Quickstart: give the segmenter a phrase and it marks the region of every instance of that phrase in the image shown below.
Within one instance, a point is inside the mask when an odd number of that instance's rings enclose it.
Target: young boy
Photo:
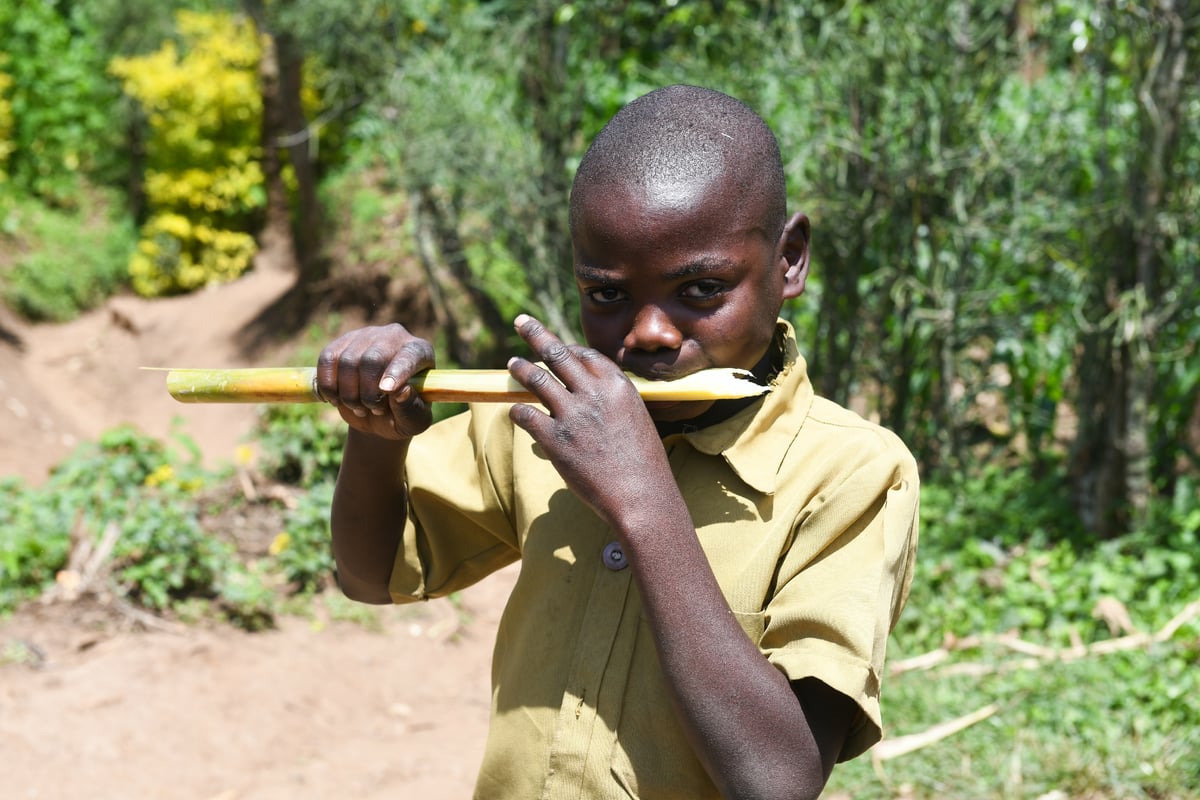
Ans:
[[[523,564],[499,629],[494,655],[492,724],[475,795],[481,798],[794,798],[819,796],[835,762],[859,755],[880,737],[879,687],[887,638],[906,599],[917,538],[917,473],[912,457],[894,435],[815,395],[789,325],[777,319],[783,302],[804,290],[809,261],[809,220],[800,213],[787,218],[782,164],[776,138],[755,112],[727,95],[677,85],[652,92],[627,106],[601,132],[579,166],[569,205],[583,331],[590,347],[567,346],[528,315],[514,325],[543,366],[513,357],[508,369],[543,405],[479,406],[430,428],[430,411],[406,381],[434,363],[433,347],[396,324],[352,332],[329,344],[318,361],[319,390],[351,426],[332,509],[333,544],[342,590],[365,603],[409,602],[455,592],[519,558]],[[746,368],[774,387],[765,397],[744,401],[644,403],[623,372],[667,380],[710,367]]]

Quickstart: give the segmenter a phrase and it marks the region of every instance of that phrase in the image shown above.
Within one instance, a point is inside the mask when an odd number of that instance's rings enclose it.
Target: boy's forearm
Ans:
[[[339,587],[350,598],[365,603],[384,604],[392,602],[388,586],[396,554],[401,541],[407,507],[407,493],[403,478],[403,470],[410,440],[386,440],[350,428],[333,498],[331,514],[332,546],[337,567]]]
[[[820,794],[850,719],[830,743],[825,720],[808,720],[788,678],[769,663],[737,623],[708,564],[681,497],[676,504],[656,504],[652,516],[622,525],[629,556],[654,634],[662,667],[682,723],[698,756],[725,797],[815,797]]]

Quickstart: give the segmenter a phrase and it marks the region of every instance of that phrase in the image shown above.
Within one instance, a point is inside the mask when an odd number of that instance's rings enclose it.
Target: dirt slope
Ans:
[[[0,475],[18,474],[35,484],[82,439],[92,439],[117,424],[131,423],[150,435],[165,437],[170,433],[173,419],[179,418],[182,430],[197,440],[211,464],[231,458],[234,449],[254,424],[257,412],[253,406],[179,404],[166,393],[163,374],[139,369],[143,366],[250,366],[241,338],[245,327],[293,285],[292,273],[279,269],[259,269],[233,283],[186,296],[151,301],[133,296],[113,298],[104,307],[68,324],[31,326],[8,321],[21,343],[19,348],[0,341]]]

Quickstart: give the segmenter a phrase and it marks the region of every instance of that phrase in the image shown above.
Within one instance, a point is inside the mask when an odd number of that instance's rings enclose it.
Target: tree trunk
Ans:
[[[581,92],[569,83],[567,72],[567,28],[556,21],[557,3],[542,2],[538,6],[527,57],[521,71],[521,85],[526,103],[531,111],[534,131],[541,148],[541,162],[538,178],[541,206],[536,211],[529,230],[528,246],[524,248],[530,284],[549,326],[566,340],[577,340],[577,326],[566,311],[573,306],[573,281],[569,280],[573,257],[567,217],[570,185],[566,164],[570,138],[579,127],[582,104]]]
[[[286,149],[296,182],[296,209],[293,232],[293,239],[300,268],[301,281],[311,286],[327,278],[328,270],[320,251],[321,242],[322,216],[316,192],[317,178],[314,160],[316,153],[317,132],[310,127],[301,102],[303,57],[296,40],[288,33],[279,33],[274,38],[279,67],[279,76],[282,134],[276,138],[273,146]]]
[[[477,284],[470,270],[458,232],[457,211],[439,199],[431,187],[425,186],[412,194],[411,205],[419,257],[431,295],[437,322],[450,356],[458,365],[471,368],[501,368],[505,361],[504,348],[506,323],[494,302]]]
[[[243,7],[254,23],[263,47],[259,73],[263,107],[262,130],[262,163],[267,196],[266,223],[261,238],[264,250],[277,252],[279,257],[297,265],[301,285],[312,286],[327,278],[328,266],[320,254],[321,215],[316,193],[315,142],[301,103],[303,54],[292,34],[273,30],[263,0],[242,0]],[[296,183],[296,213],[293,221],[291,198],[284,179],[284,169],[290,163]]]
[[[259,67],[259,78],[262,107],[261,141],[262,145],[262,164],[266,194],[265,224],[259,236],[260,250],[268,263],[282,263],[289,266],[297,262],[297,254],[291,228],[290,206],[287,189],[283,177],[284,164],[282,154],[275,141],[284,127],[280,69],[275,41],[270,35],[264,35],[258,18],[254,17],[262,45]]]
[[[1186,108],[1183,99],[1188,53],[1185,20],[1177,10],[1175,0],[1160,0],[1148,9],[1154,49],[1143,71],[1132,76],[1139,89],[1138,142],[1145,142],[1124,181],[1104,180],[1106,196],[1100,200],[1126,211],[1127,221],[1117,220],[1099,241],[1113,245],[1100,250],[1108,257],[1099,259],[1090,300],[1094,318],[1107,320],[1084,338],[1079,368],[1078,433],[1071,455],[1071,474],[1076,507],[1084,524],[1104,538],[1121,534],[1143,521],[1152,495],[1151,430],[1155,382],[1154,352],[1158,332],[1176,310],[1164,301],[1160,278],[1169,241],[1158,220],[1166,199],[1167,178],[1177,154],[1180,126]]]

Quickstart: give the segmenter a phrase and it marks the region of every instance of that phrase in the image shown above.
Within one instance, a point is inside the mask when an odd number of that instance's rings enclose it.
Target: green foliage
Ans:
[[[150,55],[113,59],[109,71],[123,80],[125,91],[143,105],[151,133],[147,148],[146,194],[151,213],[129,267],[133,287],[141,294],[153,296],[190,291],[212,283],[233,280],[249,267],[256,249],[253,235],[265,197],[260,159],[261,100],[256,76],[260,49],[253,26],[246,20],[223,15],[180,12],[176,20],[185,45],[182,54],[172,40]]]
[[[105,53],[98,50],[87,19],[72,3],[50,0],[0,4],[0,69],[11,81],[3,93],[11,124],[8,135],[0,129],[0,153],[8,153],[7,173],[15,185],[47,202],[68,207],[73,206],[79,175],[103,174],[119,156],[118,89],[103,73]]]
[[[920,671],[894,676],[884,682],[883,703],[888,736],[913,734],[993,702],[999,705],[998,714],[942,741],[873,769],[869,756],[836,767],[827,792],[871,800],[897,797],[926,798],[967,797],[984,799],[1039,798],[1061,791],[1064,797],[1174,798],[1195,797],[1200,790],[1200,668],[1200,648],[1181,642],[1064,663],[1047,662],[1026,668],[1015,667],[1013,657],[995,652],[973,652],[961,658],[994,673],[955,677]]]
[[[1037,798],[1058,790],[1070,797],[1194,797],[1200,790],[1200,623],[1194,619],[1165,641],[1108,654],[1071,655],[1079,644],[1102,642],[1126,633],[1111,609],[1124,608],[1134,629],[1154,634],[1200,596],[1200,500],[1193,492],[1155,505],[1147,528],[1098,545],[1082,537],[1056,487],[1026,470],[991,468],[978,477],[952,484],[923,487],[921,541],[911,597],[890,643],[890,662],[953,645],[949,659],[935,668],[891,675],[883,681],[883,710],[888,737],[913,734],[995,702],[998,714],[947,739],[875,767],[868,756],[835,768],[829,790],[863,798],[915,797]],[[997,638],[1007,634],[1066,655],[1042,660],[1002,645]],[[1103,621],[1105,607],[1116,628]]]
[[[129,220],[113,213],[114,200],[97,190],[82,191],[77,194],[77,207],[73,209],[52,209],[33,199],[25,199],[7,190],[0,190],[0,242],[9,253],[7,269],[0,273],[0,295],[9,306],[31,320],[65,321],[98,304],[127,283],[126,264],[135,242],[133,226]]]
[[[23,600],[35,596],[51,584],[58,570],[66,563],[69,547],[69,529],[64,527],[64,520],[70,521],[71,507],[64,507],[58,497],[48,502],[40,502],[18,479],[6,478],[0,481],[0,613],[10,610]],[[41,535],[30,535],[36,531]]]
[[[923,488],[921,545],[909,606],[921,611],[904,615],[895,635],[906,651],[938,648],[946,635],[963,637],[983,631],[1015,631],[1025,638],[1064,647],[1077,637],[1086,643],[1109,637],[1111,633],[1095,610],[1102,599],[1115,599],[1128,606],[1133,623],[1145,631],[1159,628],[1183,605],[1200,596],[1200,531],[1200,503],[1157,503],[1152,525],[1121,538],[1097,544],[1089,538],[1071,513],[1065,491],[1054,480],[1036,476],[1028,468],[994,468],[952,484],[929,484]]]
[[[328,585],[334,571],[334,561],[330,542],[329,519],[334,484],[328,480],[314,485],[300,497],[296,508],[289,510],[285,518],[284,531],[270,547],[275,564],[286,580],[303,592],[318,590]]]
[[[307,488],[336,478],[346,437],[346,425],[330,408],[320,404],[294,404],[265,406],[259,424],[260,467],[266,475],[281,482]]]
[[[72,535],[99,538],[114,525],[118,535],[109,561],[116,588],[131,601],[161,611],[186,598],[203,597],[215,601],[230,617],[248,624],[259,624],[270,616],[269,593],[261,590],[259,579],[239,562],[231,545],[203,532],[194,496],[209,477],[199,468],[195,445],[181,436],[173,448],[126,427],[111,430],[94,443],[87,443],[56,468],[44,487],[30,490],[11,480],[0,484],[0,584],[0,610],[8,610],[18,601],[44,589],[65,566]]]
[[[0,60],[0,183],[6,182],[8,175],[6,167],[8,159],[15,148],[13,140],[14,122],[12,112],[12,105],[8,98],[13,82],[12,78],[3,71],[8,58],[3,56]]]

